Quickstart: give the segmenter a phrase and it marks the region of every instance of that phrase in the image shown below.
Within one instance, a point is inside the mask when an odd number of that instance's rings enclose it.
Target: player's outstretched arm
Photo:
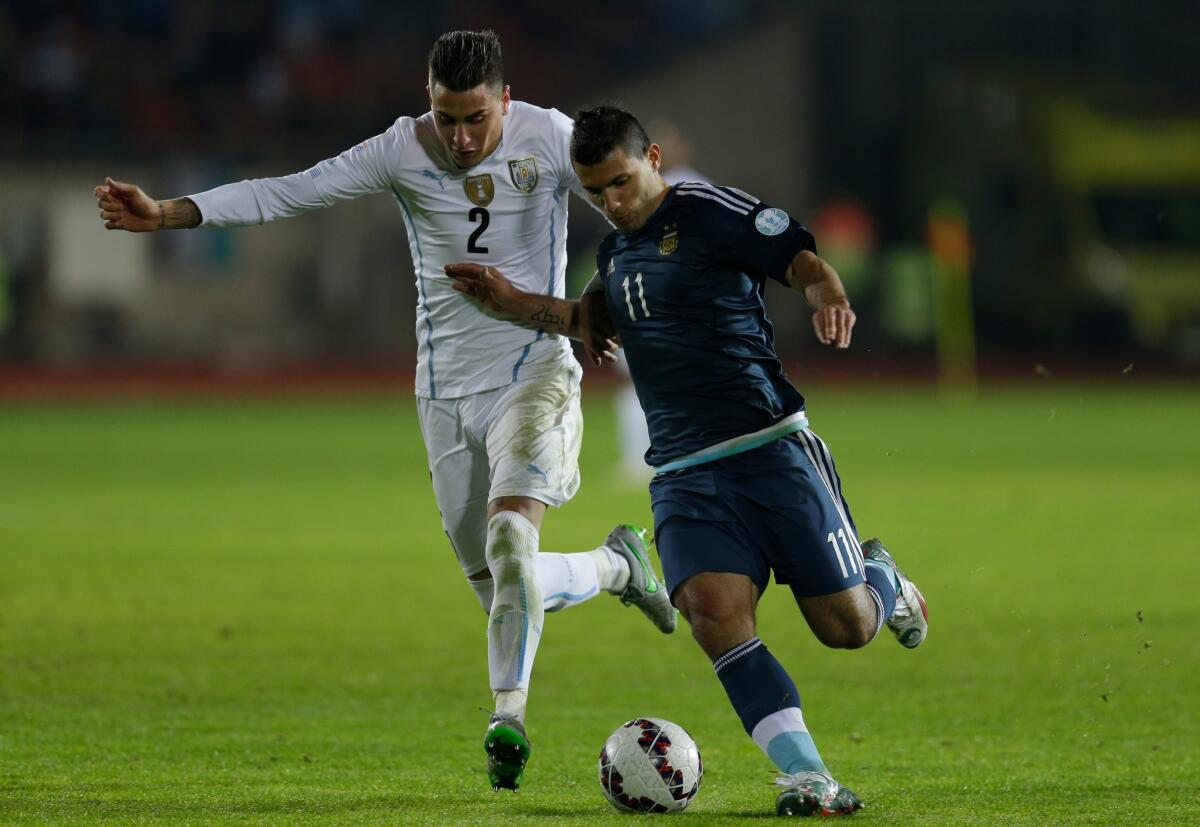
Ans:
[[[527,293],[518,288],[494,267],[470,263],[446,264],[444,270],[452,280],[452,288],[472,297],[493,312],[526,327],[582,340],[579,322],[580,302],[542,294]],[[595,365],[601,361],[615,361],[616,344],[610,340],[602,343],[583,340]]]
[[[819,341],[824,344],[832,344],[842,350],[849,346],[856,318],[839,277],[833,267],[811,251],[804,250],[797,254],[787,271],[788,282],[793,288],[802,290],[807,301],[814,310],[813,321],[814,331]]]
[[[94,191],[105,228],[111,230],[119,229],[134,232],[150,232],[162,229],[180,229],[197,227],[202,220],[199,210],[191,199],[184,198],[161,201],[152,199],[139,187],[133,184],[117,181],[109,177],[104,185],[96,187]]]
[[[621,345],[608,311],[607,301],[602,291],[586,289],[578,302],[578,318],[579,338],[583,343],[593,365],[598,367],[606,362],[616,363],[615,351]]]

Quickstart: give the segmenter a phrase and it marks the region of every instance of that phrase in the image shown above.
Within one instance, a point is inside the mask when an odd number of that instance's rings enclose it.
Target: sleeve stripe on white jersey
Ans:
[[[723,186],[719,189],[732,196],[735,196],[747,202],[752,207],[761,203],[758,199],[739,189],[734,187],[727,187]]]
[[[686,196],[695,196],[707,199],[721,204],[727,208],[741,215],[748,216],[751,210],[740,203],[729,200],[725,197],[706,190],[692,189],[691,187],[696,185],[690,185],[686,187],[680,186],[676,190],[679,195]]]

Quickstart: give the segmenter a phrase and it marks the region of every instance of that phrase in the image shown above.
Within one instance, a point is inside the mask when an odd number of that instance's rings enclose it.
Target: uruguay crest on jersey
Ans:
[[[529,156],[522,158],[508,161],[508,165],[512,182],[517,189],[525,193],[530,193],[535,188],[538,181],[538,170],[535,157]]]

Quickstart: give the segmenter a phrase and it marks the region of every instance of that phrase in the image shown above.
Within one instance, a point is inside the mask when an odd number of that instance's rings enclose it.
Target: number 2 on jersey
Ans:
[[[643,279],[643,274],[638,272],[634,280],[637,290],[639,303],[643,314],[643,318],[649,318],[651,314],[649,310],[644,296]],[[627,276],[622,283],[626,303],[630,318],[633,322],[638,320],[632,299],[630,284],[630,278]]]
[[[489,226],[490,217],[487,209],[480,207],[474,207],[469,211],[468,218],[471,223],[475,223],[478,219],[480,222],[479,226],[469,235],[467,251],[473,253],[488,253],[488,247],[477,244],[480,237]]]

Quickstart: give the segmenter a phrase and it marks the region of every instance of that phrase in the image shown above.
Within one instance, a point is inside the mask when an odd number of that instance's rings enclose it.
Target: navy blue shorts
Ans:
[[[835,593],[864,582],[862,556],[855,527],[829,450],[817,436],[807,429],[756,449],[708,463],[656,476],[650,484],[656,541],[670,595],[690,576],[704,572],[744,573],[763,591],[773,570],[777,583],[789,585],[798,596],[817,596]]]

